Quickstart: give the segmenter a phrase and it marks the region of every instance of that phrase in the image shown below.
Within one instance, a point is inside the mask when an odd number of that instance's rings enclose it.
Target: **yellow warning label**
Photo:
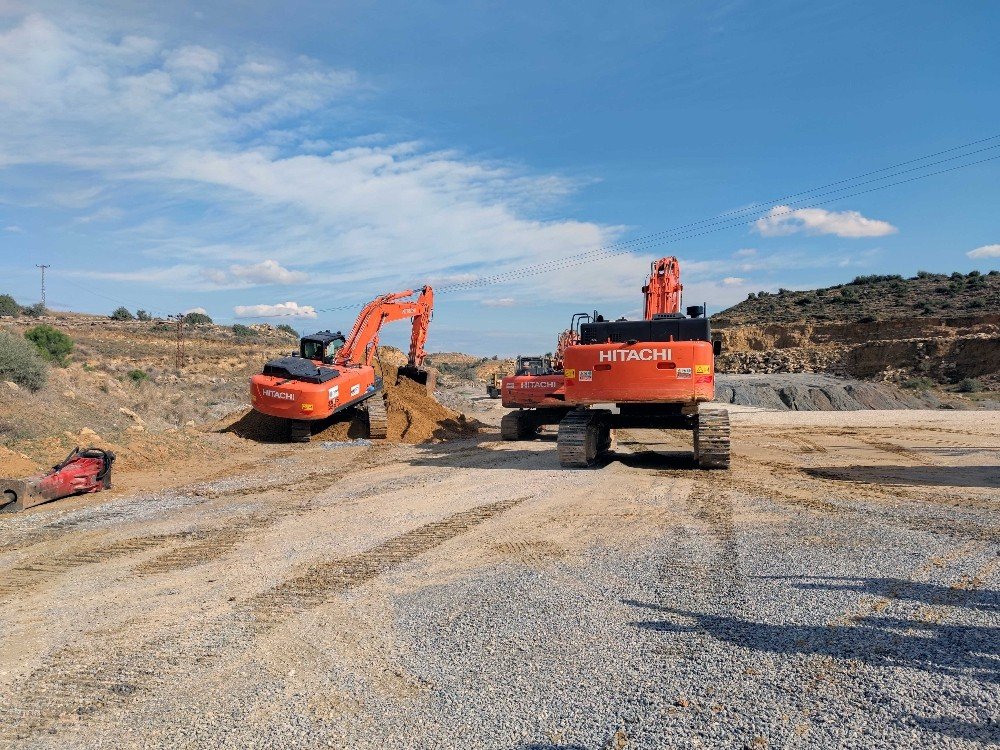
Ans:
[[[565,378],[572,379],[576,377],[576,369],[565,369],[564,372]]]
[[[695,366],[695,375],[705,375],[711,373],[711,365],[703,364]]]

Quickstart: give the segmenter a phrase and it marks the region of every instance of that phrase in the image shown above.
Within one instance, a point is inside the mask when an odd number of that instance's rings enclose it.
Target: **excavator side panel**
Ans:
[[[362,366],[354,368],[342,368],[340,376],[322,383],[313,383],[260,374],[251,377],[251,398],[254,409],[270,416],[293,420],[312,421],[326,418],[346,407],[363,401],[377,391],[374,368]]]
[[[501,382],[501,391],[502,405],[507,408],[537,408],[552,407],[556,408],[565,406],[565,402],[560,398],[556,398],[554,394],[561,394],[565,381],[564,375],[560,373],[545,375],[521,375],[504,377]]]

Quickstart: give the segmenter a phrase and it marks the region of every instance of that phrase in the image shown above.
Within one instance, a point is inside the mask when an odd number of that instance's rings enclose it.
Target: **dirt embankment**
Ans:
[[[966,378],[986,379],[987,383],[1000,380],[1000,315],[989,314],[947,318],[920,318],[857,322],[829,323],[806,322],[762,325],[717,326],[715,330],[723,339],[724,353],[718,360],[719,371],[730,373],[823,373],[893,381],[921,375],[943,383],[956,383]]]

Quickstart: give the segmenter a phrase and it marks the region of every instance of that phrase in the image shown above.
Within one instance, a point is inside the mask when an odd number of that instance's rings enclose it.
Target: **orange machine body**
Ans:
[[[563,373],[557,372],[545,375],[519,375],[507,376],[502,379],[501,396],[503,406],[507,408],[533,408],[566,407],[562,396],[565,380]]]
[[[714,355],[712,341],[653,341],[649,342],[592,344],[571,346],[566,350],[564,374],[565,380],[564,405],[591,405],[608,403],[693,404],[714,399]]]
[[[338,375],[330,380],[320,383],[305,382],[272,375],[256,374],[251,379],[251,395],[253,408],[267,415],[288,419],[309,421],[323,419],[343,409],[363,401],[379,390],[374,367],[361,365],[352,368],[336,367]],[[322,362],[314,361],[317,367],[322,367]]]
[[[366,305],[358,316],[350,333],[345,337],[341,333],[321,332],[302,338],[298,355],[269,361],[262,373],[252,376],[250,386],[253,409],[274,417],[304,422],[324,419],[341,410],[360,403],[380,392],[382,388],[381,378],[376,376],[373,363],[381,329],[385,323],[408,319],[412,321],[411,341],[407,367],[400,369],[415,371],[422,367],[426,354],[424,349],[433,308],[433,289],[425,285],[414,300],[415,291],[409,290],[380,296]]]

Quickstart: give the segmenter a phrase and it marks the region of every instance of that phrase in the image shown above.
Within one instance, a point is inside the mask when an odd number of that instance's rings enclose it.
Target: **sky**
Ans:
[[[718,311],[759,290],[810,288],[848,281],[858,274],[1000,269],[1000,4],[985,2],[633,2],[340,2],[329,0],[186,2],[0,0],[0,289],[26,304],[39,300],[39,264],[47,264],[47,301],[52,308],[107,314],[120,305],[161,315],[200,309],[222,323],[288,323],[301,332],[349,328],[360,304],[379,294],[432,284],[438,291],[428,349],[491,355],[550,351],[574,312],[598,309],[608,317],[641,315],[641,284],[652,260],[670,254],[680,257],[686,302]],[[408,339],[407,325],[394,324],[382,341],[400,345]]]

